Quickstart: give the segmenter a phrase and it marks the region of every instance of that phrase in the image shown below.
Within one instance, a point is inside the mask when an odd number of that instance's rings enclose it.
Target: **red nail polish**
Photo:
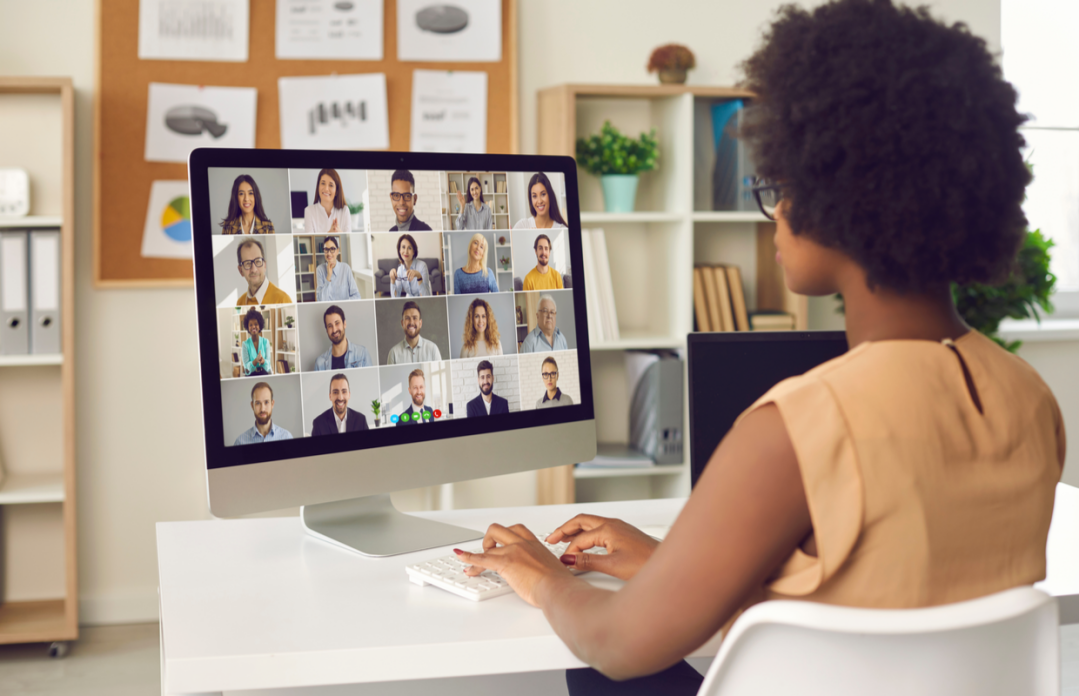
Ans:
[[[565,554],[560,557],[560,561],[564,564],[568,566],[574,566],[576,559],[576,554]]]
[[[464,553],[465,552],[459,549],[455,548],[454,547],[453,552],[456,554],[460,555]]]

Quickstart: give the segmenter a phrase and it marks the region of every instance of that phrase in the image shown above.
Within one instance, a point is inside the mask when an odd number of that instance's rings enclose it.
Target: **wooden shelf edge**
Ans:
[[[545,89],[539,92],[558,91],[564,90],[574,97],[623,97],[630,98],[669,97],[689,94],[699,97],[732,98],[756,98],[755,93],[741,88],[703,85],[667,85],[657,84],[651,85],[629,84],[564,84]]]
[[[57,365],[63,365],[63,354],[28,354],[26,355],[6,355],[0,356],[0,367],[42,366]]]
[[[75,640],[78,636],[78,626],[69,624],[65,613],[65,599],[12,602],[0,604],[0,644],[30,643]]]
[[[44,474],[8,474],[0,484],[0,505],[36,504],[43,503],[61,503],[65,501],[64,476],[62,472]]]
[[[686,469],[685,464],[670,464],[666,465],[656,465],[648,467],[574,467],[574,479],[584,479],[651,476],[677,475],[683,473]]]

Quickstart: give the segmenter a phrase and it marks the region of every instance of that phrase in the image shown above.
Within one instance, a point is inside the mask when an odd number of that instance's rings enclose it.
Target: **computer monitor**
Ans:
[[[393,491],[588,461],[595,457],[596,445],[575,162],[571,158],[378,152],[197,149],[190,155],[189,170],[205,451],[209,507],[216,516],[233,516],[300,505],[303,523],[312,534],[368,555],[388,555],[476,539],[477,532],[399,513],[389,500]],[[302,228],[292,225],[294,192],[306,196]]]
[[[687,344],[689,394],[690,401],[691,485],[695,486],[715,450],[740,415],[771,388],[786,378],[800,375],[817,366],[846,352],[848,348],[846,333],[841,331],[785,332],[690,333]]]

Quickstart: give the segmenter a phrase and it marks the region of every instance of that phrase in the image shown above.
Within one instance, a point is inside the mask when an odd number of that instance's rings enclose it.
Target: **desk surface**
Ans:
[[[474,603],[434,588],[410,584],[403,568],[412,562],[449,553],[448,547],[383,559],[371,559],[329,545],[306,534],[296,518],[159,523],[157,527],[161,608],[163,694],[374,682],[563,669],[582,666],[556,636],[542,614],[513,595]],[[482,531],[492,522],[522,523],[539,532],[551,529],[580,511],[621,518],[640,527],[670,525],[685,501],[680,499],[555,506],[433,512],[423,516]],[[1079,489],[1059,486],[1048,548],[1049,576],[1039,587],[1061,598],[1062,621],[1079,623]],[[582,577],[599,586],[617,589],[621,581],[592,572]],[[715,655],[720,641],[714,638],[694,655]]]

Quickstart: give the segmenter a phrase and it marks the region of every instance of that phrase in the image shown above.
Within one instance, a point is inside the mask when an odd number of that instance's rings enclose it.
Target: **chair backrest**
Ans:
[[[975,600],[923,609],[897,610],[858,609],[795,601],[768,601],[750,608],[734,623],[706,676],[698,696],[737,696],[796,693],[805,696],[827,695],[922,696],[1001,696],[1013,694],[1056,696],[1060,694],[1059,618],[1056,600],[1030,587],[1019,587]]]

